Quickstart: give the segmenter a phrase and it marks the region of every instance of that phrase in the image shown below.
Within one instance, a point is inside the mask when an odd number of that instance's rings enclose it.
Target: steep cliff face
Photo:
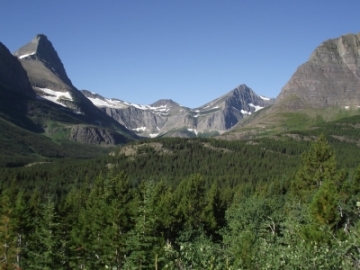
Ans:
[[[130,129],[134,131],[143,133],[144,134],[148,133],[151,134],[157,133],[159,129],[163,126],[165,122],[164,118],[160,115],[149,110],[142,110],[135,107],[130,106],[124,109],[106,108],[101,109],[118,122]]]
[[[20,127],[32,130],[32,131],[41,132],[41,127],[31,121],[27,116],[29,110],[29,106],[35,99],[35,93],[32,88],[28,78],[26,72],[16,57],[14,57],[6,47],[0,42],[0,121],[4,119],[5,120]]]
[[[21,93],[29,97],[34,98],[35,94],[32,88],[30,83],[26,72],[16,57],[13,56],[7,48],[7,47],[0,42],[0,84],[5,88],[10,89],[14,92]]]
[[[296,109],[304,107],[327,107],[332,106],[355,107],[360,106],[360,33],[358,34],[348,34],[335,39],[328,40],[321,44],[311,55],[308,61],[300,66],[283,88],[276,101],[276,106],[292,108]]]
[[[71,127],[70,138],[71,140],[77,142],[89,144],[109,145],[124,144],[130,141],[129,139],[116,132],[112,130],[80,125]]]

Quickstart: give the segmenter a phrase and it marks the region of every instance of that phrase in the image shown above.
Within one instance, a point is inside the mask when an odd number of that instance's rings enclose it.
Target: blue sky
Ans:
[[[126,101],[143,104],[149,104],[161,98],[170,98],[185,106],[195,108],[230,91],[239,85],[245,83],[257,93],[269,97],[276,97],[299,65],[307,61],[312,51],[325,40],[349,33],[360,33],[360,0],[339,1],[319,0],[246,0],[230,1],[209,0],[205,1],[195,0],[105,0],[64,0],[60,1],[38,0],[27,1],[13,0],[2,0],[0,12],[0,39],[12,52],[28,42],[38,33],[46,34],[58,53],[73,84],[79,89],[86,89],[100,94],[106,97],[115,97]]]

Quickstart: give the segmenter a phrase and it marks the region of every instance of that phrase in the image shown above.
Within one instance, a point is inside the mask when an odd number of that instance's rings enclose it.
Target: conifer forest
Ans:
[[[333,139],[321,133],[300,142],[289,138],[275,139],[260,139],[252,141],[224,141],[212,139],[190,139],[168,138],[134,142],[99,158],[47,160],[25,167],[5,167],[1,169],[0,224],[0,269],[7,269],[356,269],[360,268],[360,169],[356,146]]]

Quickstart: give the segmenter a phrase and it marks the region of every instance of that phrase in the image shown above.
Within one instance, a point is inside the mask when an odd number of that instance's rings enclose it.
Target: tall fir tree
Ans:
[[[291,196],[295,199],[301,202],[307,203],[311,201],[312,197],[319,188],[325,179],[334,179],[336,171],[335,155],[328,142],[327,141],[325,136],[322,133],[312,145],[309,151],[303,153],[302,161],[302,165],[296,174],[294,179],[291,184]]]

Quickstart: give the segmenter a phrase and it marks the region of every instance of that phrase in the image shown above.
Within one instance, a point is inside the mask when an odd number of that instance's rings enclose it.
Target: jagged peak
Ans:
[[[57,54],[54,48],[49,40],[46,35],[42,34],[37,34],[30,42],[23,46],[15,52],[14,51],[14,55],[21,59],[22,59],[28,56],[35,55],[39,57],[43,56],[44,52],[45,49],[55,51],[56,55]]]
[[[57,76],[67,84],[72,86],[72,84],[66,73],[64,66],[57,52],[51,42],[45,34],[37,34],[31,41],[17,50],[14,54],[19,60],[23,61],[32,60],[36,60],[40,61],[48,68],[50,72],[54,73]]]
[[[240,84],[240,85],[236,87],[236,88],[229,92],[232,93],[237,92],[241,92],[248,91],[246,92],[252,91],[254,91],[245,84]]]

